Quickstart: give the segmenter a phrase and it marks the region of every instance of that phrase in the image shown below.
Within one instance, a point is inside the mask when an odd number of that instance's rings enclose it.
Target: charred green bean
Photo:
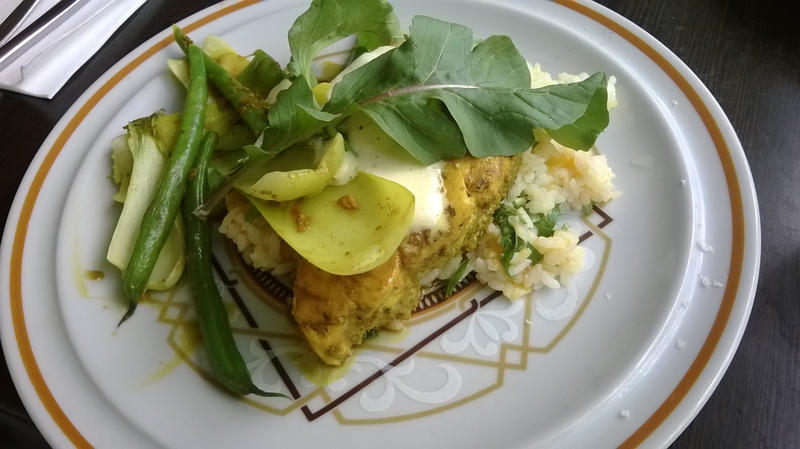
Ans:
[[[204,60],[209,79],[225,98],[235,107],[242,119],[257,137],[267,126],[267,111],[259,97],[207,55],[203,53]],[[192,40],[178,27],[174,24],[173,29],[174,39],[185,53],[192,44]]]
[[[157,191],[142,220],[136,242],[129,261],[123,274],[123,294],[128,303],[128,310],[122,318],[120,324],[126,320],[133,314],[146,286],[158,257],[177,215],[186,190],[188,175],[198,151],[204,128],[205,113],[208,95],[206,74],[202,50],[191,44],[187,49],[189,57],[190,73],[190,80],[181,121],[180,132],[163,173]]]
[[[194,214],[195,209],[204,202],[208,189],[207,179],[209,158],[217,142],[217,134],[208,131],[202,143],[183,204],[183,211],[186,228],[187,258],[187,272],[192,286],[199,330],[205,346],[212,369],[218,381],[229,391],[237,395],[255,394],[263,396],[286,396],[279,393],[264,392],[253,384],[246,365],[235,344],[228,320],[228,315],[213,277],[212,266],[211,241],[212,229],[210,223]]]

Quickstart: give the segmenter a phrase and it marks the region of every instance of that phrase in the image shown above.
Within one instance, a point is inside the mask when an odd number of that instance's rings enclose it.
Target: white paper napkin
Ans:
[[[0,88],[34,96],[51,99],[80,67],[100,48],[124,21],[143,4],[146,0],[91,0],[83,5],[50,33],[22,54],[12,63],[0,72]],[[17,30],[21,30],[55,4],[58,0],[40,0],[25,20]]]

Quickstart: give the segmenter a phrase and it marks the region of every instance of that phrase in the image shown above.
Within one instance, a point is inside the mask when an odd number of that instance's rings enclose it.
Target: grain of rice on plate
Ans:
[[[583,249],[578,244],[577,232],[560,225],[548,236],[540,235],[532,218],[570,209],[577,210],[610,201],[620,195],[613,183],[614,175],[605,156],[589,151],[577,151],[559,144],[551,139],[543,132],[537,132],[537,144],[529,151],[522,154],[520,169],[501,207],[508,212],[508,222],[525,244],[512,256],[507,272],[501,261],[502,252],[501,231],[497,224],[491,222],[474,251],[467,253],[467,273],[474,270],[479,281],[513,299],[524,296],[542,287],[558,288],[583,266]],[[246,199],[235,193],[225,198],[228,211],[219,230],[232,239],[245,260],[254,267],[278,275],[290,273],[294,270],[294,253],[255,211]],[[588,74],[573,75],[562,73],[555,80],[536,63],[529,66],[533,88],[562,83],[576,82],[587,78]],[[458,269],[463,261],[458,257],[434,269],[420,280],[421,286],[429,285],[438,279],[449,279]],[[608,83],[608,109],[616,107],[615,77],[611,76]]]

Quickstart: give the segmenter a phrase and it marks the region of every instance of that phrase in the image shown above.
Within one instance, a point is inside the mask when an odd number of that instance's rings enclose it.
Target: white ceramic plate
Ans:
[[[688,68],[649,35],[618,15],[588,2],[452,0],[396,0],[396,11],[406,26],[413,14],[425,14],[471,26],[478,36],[509,33],[525,56],[551,72],[605,71],[616,76],[619,105],[597,146],[607,155],[624,195],[574,226],[586,229],[587,266],[567,288],[540,294],[537,300],[512,302],[469,287],[452,300],[416,314],[407,334],[382,336],[368,344],[341,373],[308,374],[308,355],[280,305],[219,245],[220,284],[231,301],[238,341],[257,384],[287,392],[296,399],[234,399],[207,382],[201,353],[191,331],[191,311],[181,291],[146,304],[119,330],[114,330],[121,311],[118,275],[104,260],[105,247],[119,211],[110,201],[109,143],[126,122],[161,108],[176,110],[181,100],[165,68],[165,58],[180,55],[166,30],[120,61],[79,99],[50,134],[26,174],[9,216],[2,245],[2,343],[17,389],[37,425],[54,447],[353,447],[663,447],[676,438],[708,398],[734,354],[751,308],[759,261],[759,222],[753,185],[740,143],[718,104]],[[244,54],[261,47],[284,62],[289,58],[285,31],[305,7],[302,1],[278,0],[266,2],[221,3],[182,22],[195,37],[218,33]],[[104,280],[88,280],[86,270],[103,270]]]

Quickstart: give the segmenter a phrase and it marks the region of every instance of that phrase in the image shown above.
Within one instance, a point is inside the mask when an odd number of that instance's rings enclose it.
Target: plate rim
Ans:
[[[710,381],[702,389],[700,395],[684,418],[680,420],[676,429],[668,434],[663,441],[664,447],[673,442],[697,415],[715,390],[735,354],[745,330],[754,301],[761,255],[761,230],[758,203],[754,184],[747,160],[737,134],[721,106],[702,81],[677,55],[645,30],[619,14],[603,6],[583,0],[551,0],[606,27],[641,51],[664,72],[690,101],[694,110],[699,114],[717,152],[725,177],[731,209],[731,263],[721,302],[710,331],[697,355],[674,389],[650,417],[618,447],[622,449],[638,447],[653,436],[697,385],[711,362],[711,356],[724,349],[724,356]],[[732,322],[734,306],[741,293],[745,294],[745,310]],[[727,346],[719,347],[726,329],[735,331],[731,341]],[[752,267],[746,265],[745,253],[749,242],[752,246]],[[752,238],[746,238],[747,218],[752,218]],[[752,208],[752,217],[746,216],[745,199]],[[725,136],[726,131],[734,137],[730,144]],[[736,329],[730,329],[729,324],[734,324]],[[746,199],[742,193],[749,193]]]
[[[583,0],[550,0],[604,26],[632,44],[665,72],[686,96],[700,116],[716,148],[725,176],[732,214],[731,259],[726,286],[714,323],[699,352],[673,391],[648,419],[625,440],[620,447],[636,447],[647,441],[666,446],[673,441],[690,423],[712,394],[733,357],[744,332],[754,300],[760,262],[760,219],[754,184],[744,152],[734,129],[721,107],[699,78],[671,51],[643,29],[606,7]],[[52,445],[56,442],[51,432],[60,432],[76,447],[92,447],[63,411],[49,389],[36,361],[25,324],[22,299],[22,263],[28,222],[43,184],[58,155],[86,115],[124,76],[171,42],[171,36],[161,37],[163,30],[123,57],[95,81],[56,124],[37,152],[14,199],[5,228],[2,245],[3,260],[9,255],[9,270],[3,273],[3,284],[8,274],[8,288],[3,287],[1,300],[5,302],[8,297],[13,333],[4,330],[5,337],[2,342],[4,351],[14,383],[29,382],[35,391],[35,398],[24,397],[23,401],[42,432]],[[260,2],[256,0],[242,0],[233,3],[225,2],[201,10],[182,20],[185,31],[191,31],[224,16]],[[657,442],[651,439],[668,419],[675,419],[674,411],[691,395],[697,396],[687,414],[678,418],[677,426]],[[743,313],[733,315],[734,305],[745,300]],[[12,358],[23,365],[21,369],[12,371]],[[36,399],[48,414],[42,414],[32,402]],[[711,363],[712,355],[723,353],[722,360]],[[745,225],[752,221],[752,234],[745,233]],[[700,382],[701,375],[710,373],[711,379]],[[696,386],[702,387],[699,392],[692,393]],[[733,136],[730,143],[725,134]],[[8,313],[4,306],[0,314]],[[48,416],[58,428],[53,428]],[[723,334],[733,331],[733,336]]]

